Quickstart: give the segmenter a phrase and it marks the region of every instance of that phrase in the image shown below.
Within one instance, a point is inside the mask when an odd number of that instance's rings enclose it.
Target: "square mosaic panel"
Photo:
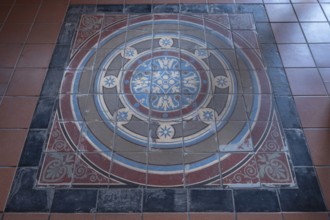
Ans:
[[[282,127],[279,119],[265,60],[265,56],[260,50],[254,17],[252,13],[192,14],[136,14],[126,13],[122,14],[98,13],[81,13],[76,22],[76,31],[72,39],[62,36],[71,43],[68,61],[63,76],[46,146],[44,150],[38,176],[38,186],[60,186],[75,187],[84,186],[135,187],[139,186],[156,187],[271,187],[282,186],[291,187],[296,185],[290,163],[288,150]]]

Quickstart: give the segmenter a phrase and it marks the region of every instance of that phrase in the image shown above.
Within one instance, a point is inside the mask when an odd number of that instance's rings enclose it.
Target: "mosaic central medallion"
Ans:
[[[251,30],[232,29],[231,23],[240,19],[252,18],[248,15],[165,15],[115,15],[91,14],[82,16],[74,42],[70,61],[65,74],[60,91],[59,103],[51,130],[39,177],[38,185],[89,185],[173,187],[198,186],[231,186],[292,185],[293,180],[280,125],[277,120],[277,115],[273,102],[269,80],[258,49],[257,36],[251,19]]]

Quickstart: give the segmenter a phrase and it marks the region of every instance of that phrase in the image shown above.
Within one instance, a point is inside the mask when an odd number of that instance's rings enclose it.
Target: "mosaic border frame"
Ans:
[[[211,212],[219,211],[232,212],[269,212],[292,211],[322,211],[326,210],[318,184],[315,171],[309,153],[290,89],[276,45],[265,9],[263,4],[172,4],[168,5],[78,5],[69,8],[57,42],[37,107],[35,111],[6,207],[6,212],[135,212]],[[172,189],[138,188],[122,189],[91,188],[79,189],[44,188],[46,189],[35,188],[39,163],[47,137],[49,125],[52,119],[58,93],[65,67],[68,61],[69,51],[81,13],[98,13],[96,12],[120,13],[252,13],[254,16],[262,52],[272,86],[274,95],[283,129],[286,137],[297,182],[299,188],[266,188],[246,189],[242,188],[218,189],[202,189],[194,188]]]

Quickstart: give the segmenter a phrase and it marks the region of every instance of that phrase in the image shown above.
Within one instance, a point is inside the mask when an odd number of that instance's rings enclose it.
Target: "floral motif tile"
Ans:
[[[147,14],[115,14],[82,14],[76,33],[60,89],[60,93],[46,148],[44,151],[37,186],[111,186],[186,187],[196,186],[209,187],[229,187],[295,186],[286,143],[273,98],[271,86],[260,49],[254,21],[251,14]]]

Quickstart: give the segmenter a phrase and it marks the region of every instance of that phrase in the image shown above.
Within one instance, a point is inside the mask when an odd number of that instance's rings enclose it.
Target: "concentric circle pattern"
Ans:
[[[58,113],[58,121],[71,121],[59,126],[69,139],[71,149],[81,152],[80,160],[92,167],[94,171],[113,184],[129,184],[162,187],[183,186],[201,184],[205,186],[237,182],[243,184],[260,184],[260,179],[254,153],[264,149],[271,136],[276,148],[284,147],[272,102],[270,85],[262,61],[260,53],[243,35],[244,31],[232,30],[228,15],[156,15],[86,15],[82,16],[66,78],[62,84],[61,93],[65,95],[61,98]],[[286,176],[285,183],[292,181],[289,169],[284,171]],[[74,142],[75,130],[81,131],[78,140]],[[283,175],[272,180],[281,184]],[[100,152],[99,157],[91,156],[91,152]],[[255,32],[244,30],[256,38]],[[53,131],[57,126],[54,121]],[[245,171],[241,170],[251,166]]]

